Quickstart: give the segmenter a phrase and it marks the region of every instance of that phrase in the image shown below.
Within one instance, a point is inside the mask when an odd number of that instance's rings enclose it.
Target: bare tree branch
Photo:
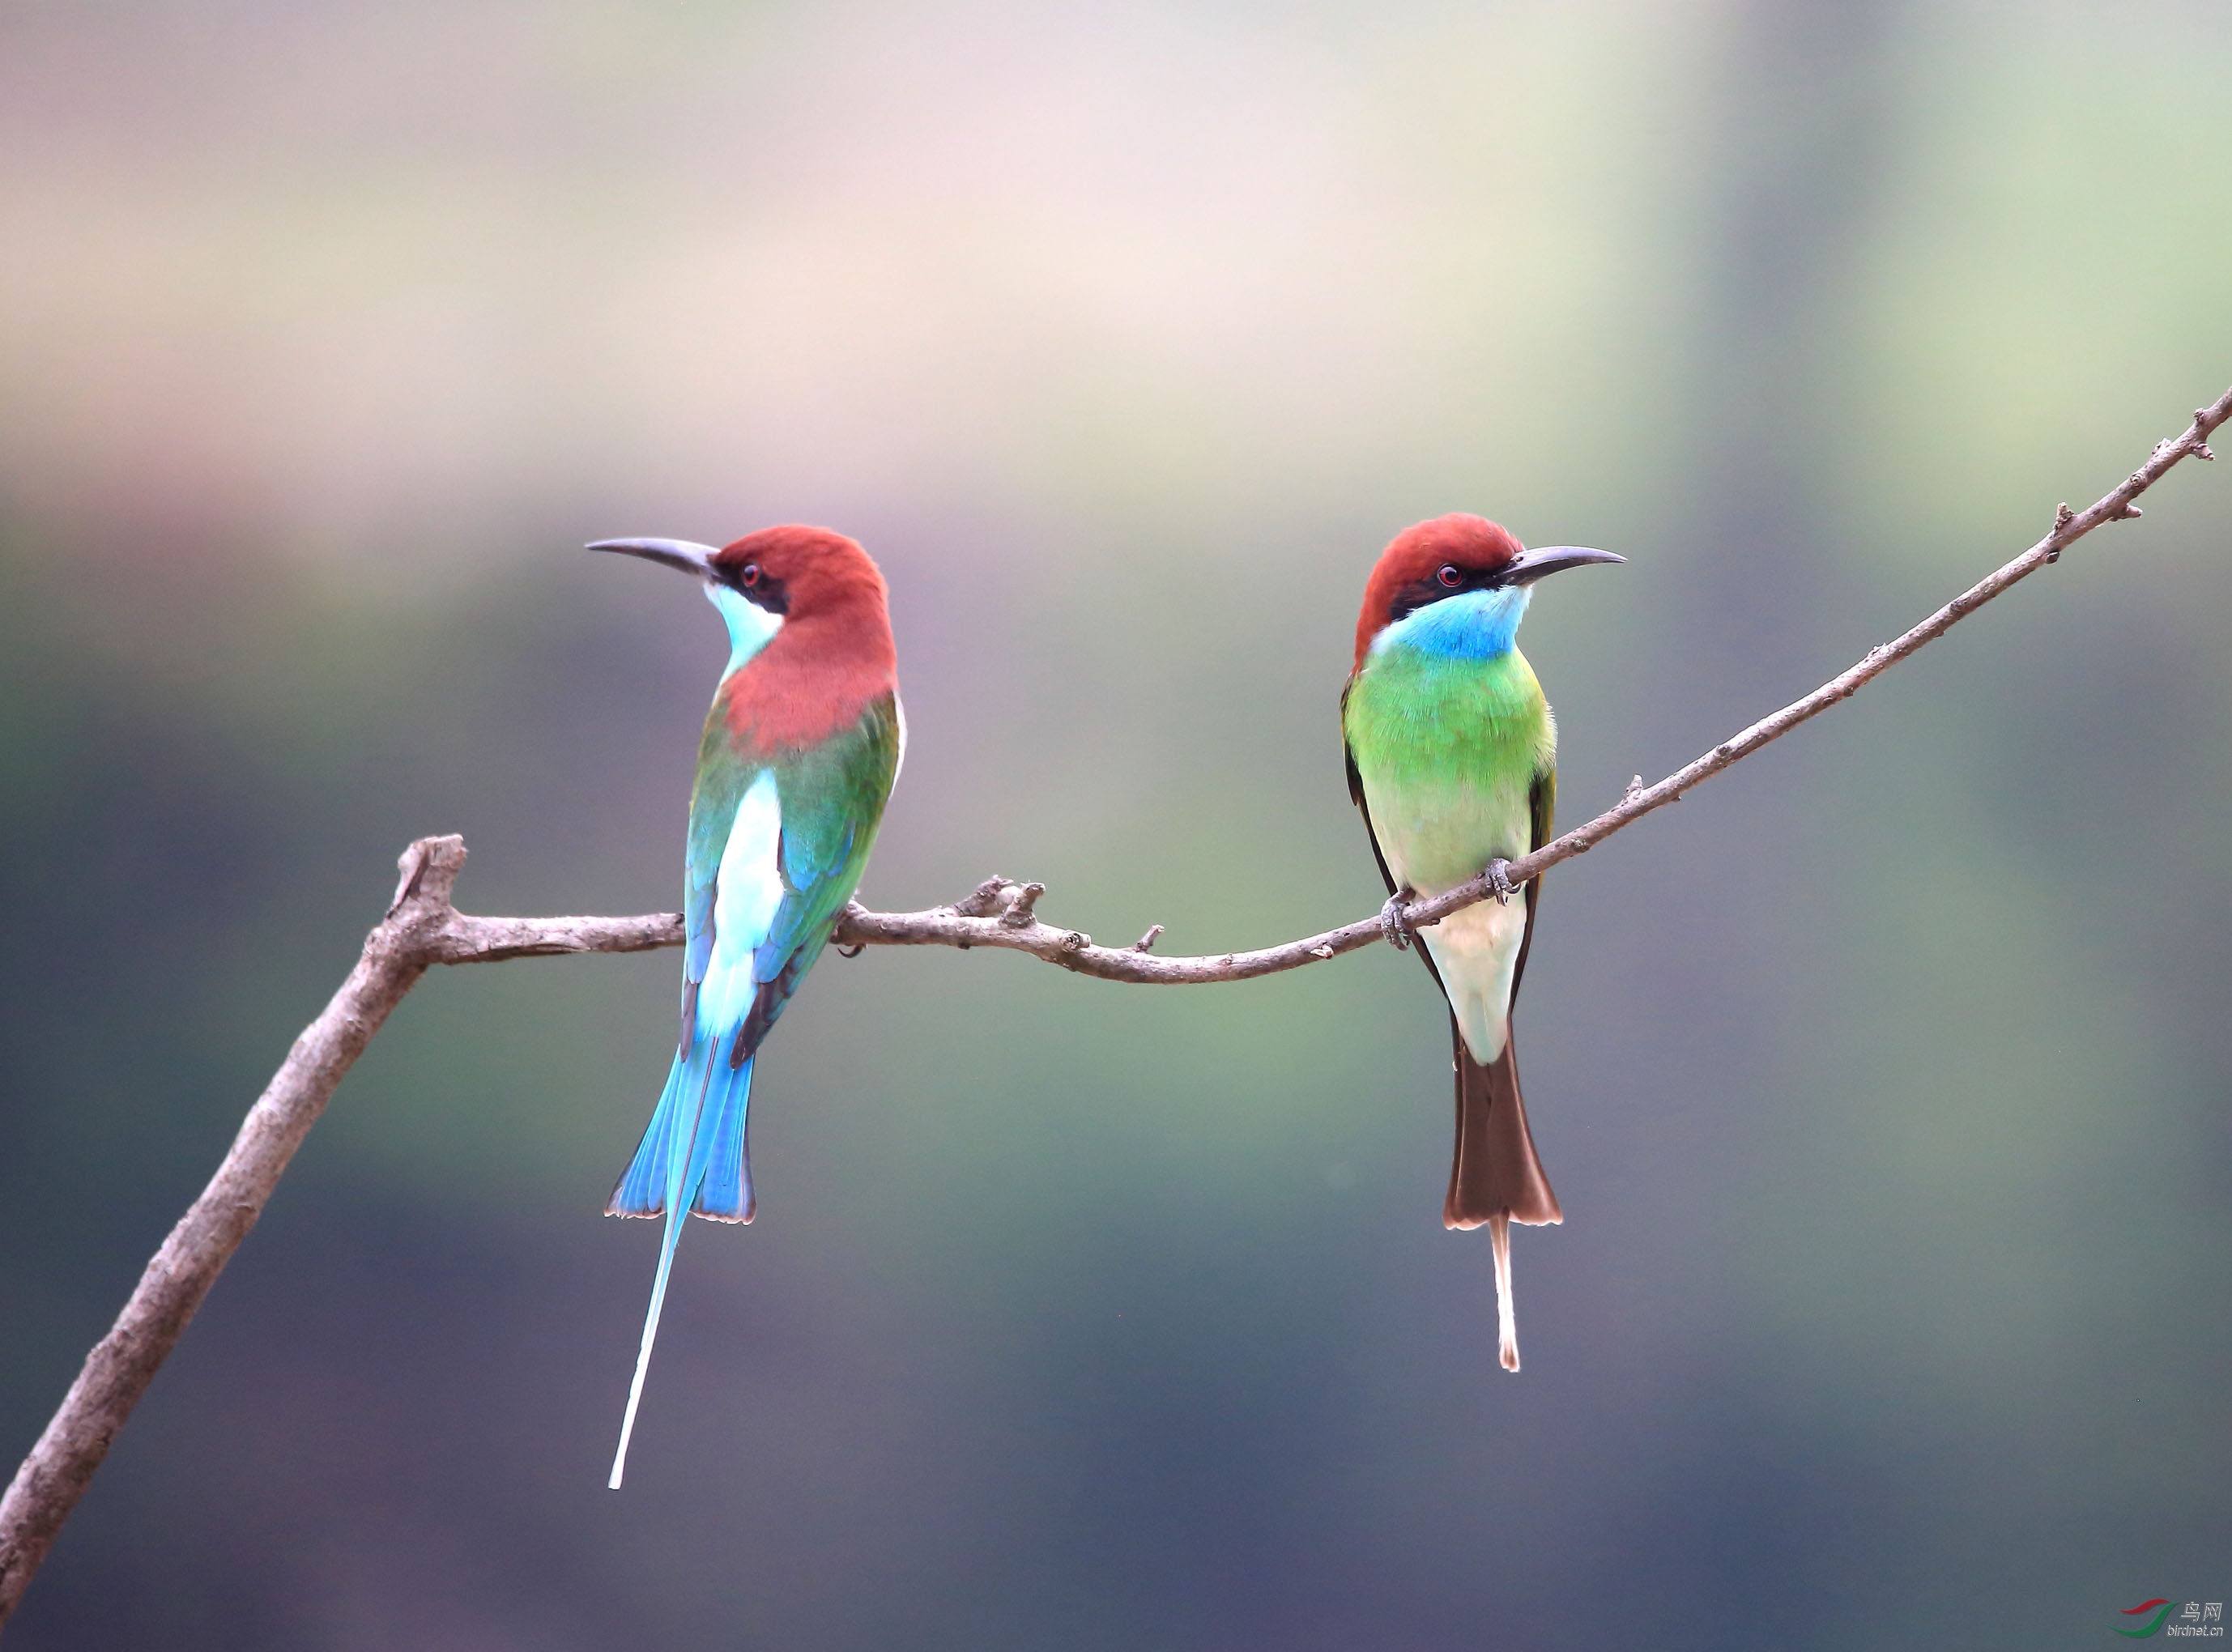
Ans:
[[[300,1036],[263,1094],[252,1107],[217,1173],[164,1241],[111,1331],[93,1350],[58,1410],[0,1500],[0,1622],[5,1622],[122,1425],[224,1266],[256,1221],[285,1168],[347,1069],[427,965],[423,937],[448,911],[451,884],[464,858],[462,841],[455,838],[415,843],[401,859],[402,878],[387,916],[367,940],[359,962],[323,1012]]]
[[[2188,455],[2213,459],[2206,437],[2232,417],[2232,390],[2228,390],[2180,435],[2158,443],[2147,462],[2086,511],[2059,507],[2054,528],[2042,540],[1890,643],[1873,648],[1856,664],[1801,698],[1748,728],[1654,785],[1644,787],[1638,775],[1616,806],[1500,870],[1512,884],[1521,884],[1590,848],[1839,702],[2041,567],[2055,561],[2065,548],[2104,523],[2141,515],[2136,499]],[[986,900],[989,881],[964,906],[902,914],[879,914],[849,905],[835,929],[836,938],[848,944],[990,946],[1024,951],[1079,973],[1111,980],[1148,984],[1191,984],[1249,979],[1319,962],[1378,942],[1384,934],[1378,914],[1333,930],[1261,950],[1190,957],[1155,957],[1139,949],[1095,947],[1088,936],[1032,920],[1017,926],[1008,914],[985,917],[1000,897]],[[1493,869],[1456,889],[1407,904],[1404,918],[1411,928],[1424,927],[1497,892]]]
[[[418,840],[401,856],[399,885],[385,918],[367,936],[358,962],[319,1017],[302,1033],[247,1118],[213,1178],[165,1239],[113,1327],[93,1350],[60,1407],[0,1500],[0,1624],[4,1624],[124,1423],[222,1271],[261,1215],[281,1176],[349,1068],[411,988],[433,962],[483,962],[562,953],[633,951],[678,943],[683,935],[679,915],[636,918],[484,919],[460,916],[451,904],[454,881],[466,858],[463,839],[453,836]]]
[[[428,967],[583,953],[639,951],[682,943],[682,917],[512,918],[461,915],[451,904],[465,845],[455,836],[419,839],[402,855],[397,895],[341,989],[299,1039],[248,1117],[213,1178],[166,1238],[109,1333],[94,1347],[55,1415],[0,1499],[0,1624],[4,1624],[128,1416],[224,1267],[257,1220],[286,1167],[349,1067]],[[2047,536],[1892,642],[1871,650],[1856,665],[1647,788],[1637,779],[1618,805],[1521,859],[1406,909],[1406,923],[1421,928],[1496,892],[1497,873],[1517,884],[1589,848],[1842,700],[2105,522],[2139,516],[2136,498],[2190,454],[2211,458],[2205,439],[2232,416],[2230,389],[2115,489],[2083,513],[2061,506]],[[1156,984],[1193,984],[1249,979],[1304,966],[1374,943],[1383,934],[1379,916],[1267,949],[1193,957],[1162,958],[1151,954],[1159,924],[1126,948],[1096,947],[1088,936],[1045,924],[1034,913],[1043,885],[992,878],[953,906],[886,915],[849,904],[832,932],[838,945],[940,945],[1015,949],[1099,979]]]

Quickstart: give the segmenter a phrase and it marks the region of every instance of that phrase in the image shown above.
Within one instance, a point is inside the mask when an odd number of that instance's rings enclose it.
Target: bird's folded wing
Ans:
[[[853,728],[813,748],[787,756],[770,774],[780,786],[784,807],[771,863],[782,893],[752,943],[750,1001],[742,1013],[743,1051],[752,1053],[819,956],[839,914],[857,887],[896,774],[901,738],[895,696],[887,696],[871,705]]]
[[[1554,767],[1537,773],[1530,790],[1530,854],[1542,846],[1554,835],[1556,780]],[[1542,879],[1539,875],[1526,884],[1526,922],[1515,965],[1509,1003],[1515,1003],[1523,978],[1541,897]]]

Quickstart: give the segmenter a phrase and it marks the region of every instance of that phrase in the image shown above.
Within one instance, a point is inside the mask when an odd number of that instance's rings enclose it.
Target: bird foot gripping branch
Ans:
[[[1382,907],[1379,918],[1382,934],[1386,943],[1398,951],[1408,950],[1415,932],[1408,921],[1407,906],[1415,897],[1415,891],[1405,887],[1391,895]]]
[[[1406,887],[1388,897],[1377,918],[1385,941],[1398,950],[1407,950],[1422,924],[1411,918],[1410,909],[1419,898],[1417,891]],[[1520,887],[1509,876],[1511,862],[1499,858],[1491,861],[1480,875],[1486,886],[1486,893],[1500,905],[1507,905]],[[1333,953],[1331,949],[1314,950],[1311,956],[1330,957]],[[1424,920],[1424,926],[1440,923],[1439,917],[1429,917]]]
[[[1498,858],[1490,862],[1483,873],[1494,897],[1499,905],[1508,905],[1517,888],[1509,876],[1510,862]]]

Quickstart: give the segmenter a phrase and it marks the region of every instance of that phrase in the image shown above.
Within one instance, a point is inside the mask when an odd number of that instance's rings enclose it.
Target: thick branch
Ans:
[[[449,911],[451,884],[464,857],[462,839],[452,838],[415,843],[401,859],[402,878],[386,917],[368,936],[358,962],[321,1014],[304,1031],[247,1118],[214,1177],[164,1241],[112,1329],[93,1350],[60,1408],[0,1500],[0,1621],[4,1623],[127,1417],[221,1272],[259,1216],[283,1170],[351,1065],[426,967],[423,936]]]
[[[635,951],[679,944],[685,936],[678,914],[633,917],[486,918],[457,913],[450,898],[466,852],[461,838],[422,839],[404,853],[397,896],[340,991],[299,1039],[248,1117],[211,1182],[163,1242],[113,1328],[91,1353],[57,1412],[0,1500],[0,1624],[4,1624],[115,1437],[222,1270],[255,1224],[282,1174],[350,1066],[428,966],[579,953]],[[993,878],[957,904],[911,914],[879,914],[849,905],[833,931],[837,944],[985,946],[1023,951],[1082,974],[1122,981],[1178,985],[1248,979],[1316,962],[1373,943],[1383,934],[1378,915],[1320,935],[1259,950],[1188,958],[1159,958],[1150,952],[1158,925],[1132,946],[1115,949],[1040,921],[1033,910],[1043,886]],[[1850,695],[2105,522],[2139,515],[2135,499],[2190,453],[2210,458],[2205,438],[2232,417],[2230,390],[2179,436],[2159,444],[2147,463],[2085,513],[2060,509],[2054,529],[2033,547],[1845,672],[1650,787],[1632,785],[1619,805],[1502,870],[1515,884],[1585,851]],[[1408,906],[1407,922],[1421,928],[1496,891],[1486,872],[1468,884]]]

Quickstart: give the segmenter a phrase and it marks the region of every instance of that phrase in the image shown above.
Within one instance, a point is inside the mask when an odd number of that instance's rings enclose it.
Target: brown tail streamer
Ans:
[[[1519,1370],[1509,1258],[1509,1224],[1538,1225],[1562,1222],[1562,1213],[1535,1152],[1521,1098],[1512,1040],[1509,1036],[1499,1059],[1484,1065],[1476,1061],[1452,1025],[1456,1079],[1456,1137],[1450,1181],[1444,1208],[1444,1225],[1457,1230],[1489,1225],[1495,1253],[1501,1364],[1508,1371]]]

